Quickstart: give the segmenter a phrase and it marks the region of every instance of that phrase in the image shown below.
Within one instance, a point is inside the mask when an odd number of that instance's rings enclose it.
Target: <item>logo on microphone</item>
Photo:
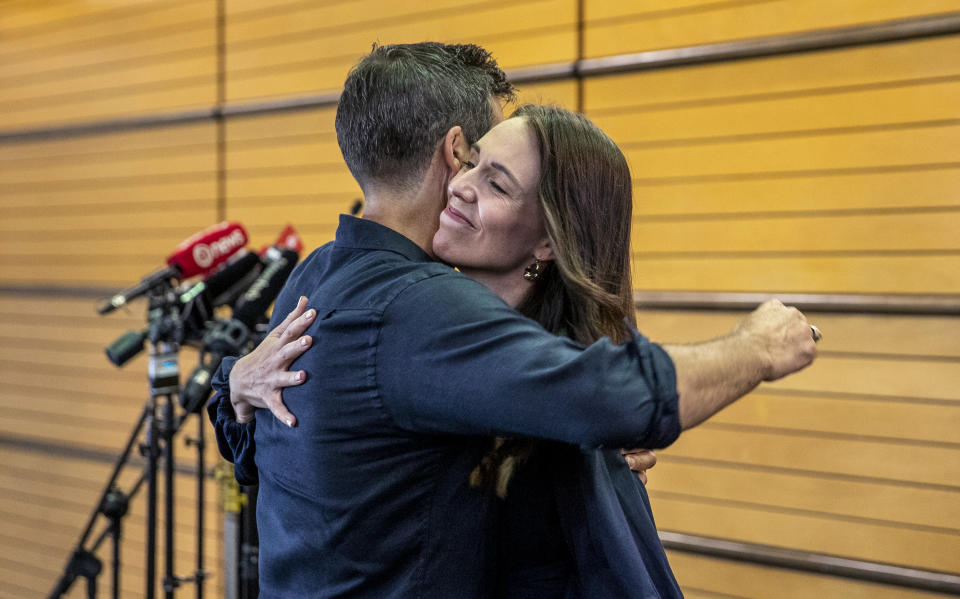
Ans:
[[[241,230],[236,229],[227,236],[221,239],[215,240],[209,244],[196,244],[193,249],[192,254],[194,261],[200,268],[205,269],[211,266],[217,258],[230,253],[245,244],[246,238]]]

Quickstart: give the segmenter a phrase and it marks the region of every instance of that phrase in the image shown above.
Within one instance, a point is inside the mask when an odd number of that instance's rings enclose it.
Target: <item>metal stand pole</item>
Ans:
[[[196,588],[196,599],[203,599],[204,585],[206,574],[204,570],[204,536],[205,488],[205,441],[204,437],[205,429],[202,415],[197,417],[197,437],[196,441],[197,459],[197,544]]]
[[[175,542],[174,533],[174,489],[175,485],[173,436],[175,425],[174,416],[173,395],[167,395],[165,405],[162,432],[164,439],[165,489],[165,575],[163,583],[165,594],[165,599],[173,599],[174,590],[180,585],[174,573],[174,546]]]
[[[144,476],[147,482],[146,548],[145,579],[145,599],[154,599],[156,586],[156,542],[157,506],[157,456],[159,452],[155,397],[151,394],[148,407],[146,441],[145,446],[146,460]]]

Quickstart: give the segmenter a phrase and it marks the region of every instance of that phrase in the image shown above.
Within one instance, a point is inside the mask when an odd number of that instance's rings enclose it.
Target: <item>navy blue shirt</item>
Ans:
[[[284,400],[300,425],[292,430],[272,418],[261,418],[253,434],[260,485],[257,514],[260,537],[260,585],[262,597],[487,597],[493,592],[495,498],[469,485],[469,474],[489,447],[490,435],[538,437],[586,447],[663,447],[679,435],[675,377],[670,359],[660,347],[641,338],[619,346],[603,340],[586,348],[548,333],[535,322],[522,317],[482,285],[435,261],[404,236],[373,222],[342,216],[335,241],[316,250],[295,270],[274,306],[274,326],[305,294],[318,315],[310,329],[315,345],[292,366],[308,372],[305,384],[284,390]],[[217,431],[221,449],[235,461],[250,437],[234,431]],[[215,383],[223,409],[227,382],[221,372]]]

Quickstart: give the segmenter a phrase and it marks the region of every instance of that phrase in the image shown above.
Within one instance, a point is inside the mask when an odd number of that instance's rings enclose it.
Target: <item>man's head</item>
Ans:
[[[498,116],[490,99],[505,101],[514,98],[514,89],[488,52],[475,44],[424,43],[377,46],[349,73],[338,105],[336,127],[339,146],[351,173],[365,191],[371,187],[411,188],[416,186],[423,176],[438,145],[453,126],[461,126],[467,140],[476,140],[495,124]]]

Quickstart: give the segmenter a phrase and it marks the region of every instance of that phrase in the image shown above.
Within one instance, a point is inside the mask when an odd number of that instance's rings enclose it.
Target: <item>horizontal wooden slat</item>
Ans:
[[[633,281],[636,288],[655,290],[728,291],[762,292],[861,293],[914,293],[918,291],[953,294],[960,292],[960,282],[956,279],[960,268],[960,257],[951,255],[911,256],[884,255],[870,256],[769,256],[727,257],[719,253],[700,257],[659,257],[655,259],[634,253]]]
[[[712,459],[781,468],[793,468],[840,475],[886,479],[933,485],[955,485],[960,464],[960,449],[928,446],[907,445],[869,439],[865,440],[813,434],[792,435],[782,431],[755,431],[732,430],[708,423],[686,433],[669,449],[669,453],[688,458]]]
[[[927,78],[954,76],[960,71],[954,58],[960,50],[960,36],[948,36],[932,39],[766,58],[643,72],[625,75],[587,78],[585,82],[586,111],[591,114],[601,111],[621,111],[627,108],[678,105],[682,103],[699,104],[741,102],[745,100],[797,96],[813,97],[826,93],[833,94],[862,87],[899,86]],[[625,95],[624,90],[636,90],[633,95]]]
[[[207,109],[213,104],[216,96],[214,78],[205,76],[183,81],[179,87],[170,87],[166,84],[155,85],[153,89],[128,88],[120,90],[101,90],[83,95],[64,97],[62,104],[22,108],[15,112],[7,113],[5,121],[10,129],[18,130],[39,127],[53,127],[82,122],[89,122],[178,110]],[[65,111],[64,106],[70,106],[69,112]]]
[[[672,458],[668,451],[663,453],[661,461],[648,474],[648,490],[655,494],[660,491],[710,500],[750,503],[804,513],[829,519],[833,517],[846,518],[850,522],[862,520],[909,530],[911,526],[960,532],[960,515],[952,508],[960,498],[960,488],[953,490],[901,485],[896,483],[820,476],[813,473],[797,471],[777,471],[752,469],[736,464],[720,465],[714,462]]]
[[[210,148],[215,142],[215,126],[208,122],[196,124],[179,124],[168,127],[93,135],[88,135],[51,140],[33,141],[0,145],[0,160],[2,164],[15,165],[25,160],[35,161],[41,164],[48,161],[55,163],[59,160],[92,156],[87,160],[98,161],[110,156],[125,161],[142,153],[154,156],[171,156],[163,153],[181,149],[196,153],[198,146]]]
[[[887,169],[867,171],[835,171],[819,173],[777,173],[764,176],[748,175],[709,179],[635,180],[633,193],[634,213],[638,219],[665,222],[679,222],[693,217],[708,219],[734,215],[784,217],[803,214],[848,216],[871,214],[896,214],[923,209],[940,212],[956,209],[956,200],[951,190],[960,182],[960,166],[946,166],[939,168]]]
[[[398,20],[399,15],[383,19],[377,18],[352,26],[330,25],[325,12],[342,9],[338,5],[304,15],[303,28],[307,34],[287,35],[283,30],[271,31],[269,25],[257,32],[254,20],[242,24],[237,42],[228,44],[229,62],[227,97],[231,99],[298,93],[339,88],[350,66],[368,51],[372,40],[384,43],[405,43],[425,40],[465,41],[483,44],[497,56],[501,66],[510,67],[572,59],[575,51],[575,5],[568,0],[536,0],[522,3],[478,3],[459,6],[455,12],[432,8],[417,16],[418,11],[408,11],[410,22]],[[352,8],[355,14],[378,15],[374,1],[369,12],[355,4]],[[243,32],[252,30],[259,39],[253,44],[243,41]],[[324,61],[305,60],[303,56],[324,56]],[[231,29],[227,39],[235,39]],[[538,43],[530,43],[533,38],[540,38]]]
[[[522,83],[517,86],[518,93],[517,104],[527,103],[557,105],[573,110],[576,109],[578,84],[571,80],[559,81],[534,84],[535,83]]]
[[[60,77],[76,77],[108,69],[149,68],[186,57],[197,56],[213,57],[215,53],[215,31],[211,25],[179,30],[169,26],[148,37],[125,36],[121,39],[110,40],[110,51],[108,55],[100,45],[87,42],[68,42],[25,52],[20,56],[23,60],[9,60],[0,66],[0,81],[7,86],[48,80]]]
[[[809,597],[842,597],[850,599],[946,599],[946,595],[845,579],[812,573],[799,572],[696,555],[678,551],[668,551],[669,560],[686,598],[716,599],[734,597],[749,599],[769,599],[772,589],[776,589],[776,596],[783,599],[805,599]]]
[[[721,503],[671,495],[652,493],[651,499],[658,526],[670,530],[686,531],[693,530],[705,535],[770,545],[785,546],[808,551],[952,572],[960,571],[960,535],[922,530],[908,530],[858,521],[854,523],[802,514],[781,512],[752,504]]]
[[[960,139],[960,125],[953,124],[935,128],[918,127],[907,130],[850,132],[843,134],[800,134],[782,139],[733,141],[676,147],[645,147],[621,144],[635,178],[657,180],[684,177],[705,177],[721,175],[751,173],[762,174],[833,170],[841,169],[899,167],[910,165],[950,164],[954,157],[950,150]]]
[[[886,214],[857,214],[754,218],[747,219],[735,217],[663,222],[648,222],[641,216],[634,220],[632,235],[634,251],[643,253],[667,251],[674,252],[773,252],[794,251],[811,252],[863,250],[960,250],[960,205],[956,211]]]
[[[875,1],[861,0],[845,2],[841,5],[824,0],[749,2],[717,2],[695,6],[668,7],[639,5],[610,10],[605,5],[616,3],[611,0],[607,2],[588,2],[587,17],[585,36],[586,56],[602,56],[653,49],[681,47],[715,42],[847,26],[956,10],[956,4],[948,0],[931,0],[905,4],[893,0]]]
[[[16,63],[29,62],[31,56],[41,56],[64,52],[84,46],[98,46],[108,49],[112,43],[133,38],[148,39],[177,29],[196,28],[212,30],[215,25],[216,5],[206,0],[175,0],[167,2],[152,2],[113,8],[117,9],[107,18],[106,12],[89,10],[89,5],[75,5],[72,9],[77,12],[74,19],[63,19],[60,24],[35,25],[27,29],[7,31],[0,45],[5,54],[10,53],[17,58]],[[16,13],[11,13],[11,17],[16,19]]]
[[[896,87],[823,93],[813,96],[801,94],[791,97],[777,97],[754,100],[746,98],[736,102],[695,106],[661,106],[651,109],[625,110],[612,114],[596,114],[594,122],[620,143],[677,144],[692,144],[726,136],[785,136],[805,131],[906,126],[911,123],[936,123],[957,119],[956,105],[960,100],[960,76],[946,81],[938,79],[908,82]],[[634,90],[642,98],[643,89]],[[624,93],[634,91],[625,86]]]
[[[927,403],[891,400],[881,401],[848,398],[825,392],[818,396],[781,395],[761,390],[731,406],[713,418],[713,422],[788,430],[860,435],[923,442],[960,443],[960,404]]]
[[[172,87],[179,86],[184,81],[216,77],[216,56],[214,46],[189,56],[152,64],[147,69],[140,65],[106,64],[101,70],[88,69],[80,76],[54,78],[50,80],[30,80],[7,83],[6,90],[0,98],[0,108],[6,111],[15,111],[30,106],[60,104],[72,94],[81,94],[102,90],[106,93],[118,87],[117,83],[121,81],[124,87],[168,85]]]

